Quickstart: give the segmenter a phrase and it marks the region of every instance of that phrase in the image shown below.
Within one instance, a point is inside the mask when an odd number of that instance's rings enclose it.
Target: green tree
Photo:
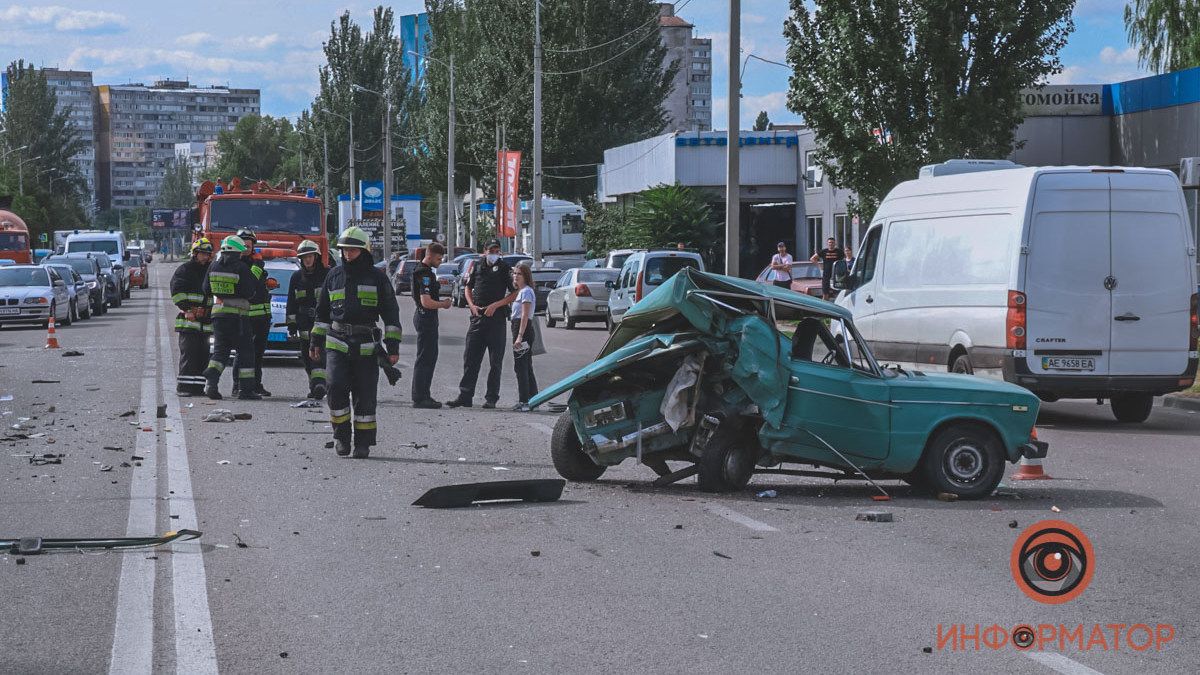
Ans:
[[[215,168],[209,172],[210,176],[229,180],[235,177],[244,179],[277,181],[285,178],[281,172],[285,151],[279,149],[293,143],[294,129],[289,119],[252,115],[240,119],[233,129],[219,132],[217,141],[219,157]]]
[[[753,127],[753,131],[765,131],[769,129],[771,123],[768,115],[766,111],[760,111],[758,114]]]
[[[817,159],[832,183],[859,194],[854,210],[868,220],[884,195],[899,181],[916,177],[919,166],[957,157],[1007,157],[1013,148],[1014,130],[1023,118],[1018,92],[1061,70],[1058,54],[1074,26],[1070,16],[1074,0],[978,0],[963,3],[950,0],[818,0],[812,12],[804,0],[791,0],[791,13],[783,29],[789,44],[787,58],[793,69],[788,95],[788,109],[802,116],[818,137]],[[878,127],[890,133],[890,142],[877,142],[871,131]]]
[[[1134,0],[1133,4],[1126,4],[1124,11],[1124,20],[1129,41],[1138,47],[1139,64],[1158,73],[1182,70],[1200,65],[1200,3],[1196,0]]]
[[[195,202],[195,191],[193,187],[193,179],[189,163],[176,157],[169,160],[166,165],[162,186],[159,194],[158,205],[163,208],[179,209],[192,207]]]
[[[629,237],[628,224],[622,209],[615,207],[609,207],[597,202],[590,202],[586,208],[583,236],[588,257],[602,257],[614,249],[629,247]]]
[[[626,240],[629,246],[641,248],[654,248],[671,247],[681,242],[690,248],[698,250],[710,266],[715,262],[716,251],[722,248],[723,235],[711,208],[697,190],[685,186],[663,184],[642,192],[627,213]]]

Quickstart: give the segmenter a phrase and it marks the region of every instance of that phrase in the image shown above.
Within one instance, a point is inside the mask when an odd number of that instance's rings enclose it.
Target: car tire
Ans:
[[[949,370],[952,373],[973,375],[973,365],[968,354],[964,353],[956,357],[953,361]]]
[[[735,426],[729,422],[724,422],[706,443],[697,466],[698,470],[698,484],[701,490],[712,492],[726,492],[743,490],[750,483],[761,449],[753,433],[745,428]]]
[[[1004,475],[1005,457],[1000,443],[992,432],[975,424],[958,423],[940,430],[930,438],[918,469],[928,489],[936,493],[949,493],[964,499],[976,499],[990,496]]]
[[[122,295],[122,299],[131,299],[131,293],[132,285],[126,287]]]
[[[548,328],[555,328],[557,321],[547,307],[546,314],[546,324]]]
[[[117,308],[121,307],[122,303],[122,296],[119,290],[112,302],[112,308]]]
[[[77,311],[75,303],[69,301],[68,306],[68,311],[63,323],[64,326],[68,326],[74,323],[77,316]]]
[[[611,312],[607,312],[605,316],[605,325],[607,330],[610,335],[614,333],[616,329],[616,325],[613,320]]]
[[[607,467],[597,464],[583,449],[576,431],[570,411],[565,411],[558,418],[551,437],[551,453],[554,466],[559,475],[568,480],[576,482],[588,482],[595,481],[603,475]]]
[[[1132,393],[1114,395],[1110,400],[1110,405],[1114,416],[1120,423],[1142,423],[1150,416],[1153,406],[1153,396],[1149,394]]]
[[[568,306],[564,303],[563,310],[563,317],[565,328],[569,330],[574,329],[576,325],[576,321],[570,316]]]

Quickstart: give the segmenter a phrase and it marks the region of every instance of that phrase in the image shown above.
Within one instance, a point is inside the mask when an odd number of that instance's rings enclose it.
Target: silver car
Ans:
[[[70,320],[87,319],[91,317],[90,287],[80,274],[75,271],[72,266],[65,263],[51,262],[43,262],[43,266],[49,267],[58,273],[61,278],[67,283],[70,303]]]
[[[70,324],[70,296],[67,283],[52,269],[39,265],[16,265],[0,267],[0,325],[11,323],[40,323],[47,326],[51,314],[65,325]]]
[[[554,327],[559,320],[569,329],[573,328],[577,322],[586,321],[604,322],[608,314],[608,303],[610,292],[608,282],[614,282],[620,273],[619,269],[601,268],[578,268],[566,271],[559,279],[556,286],[547,297],[546,319],[548,327]]]

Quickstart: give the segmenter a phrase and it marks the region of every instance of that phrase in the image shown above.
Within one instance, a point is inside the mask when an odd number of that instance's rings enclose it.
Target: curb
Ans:
[[[1167,395],[1163,397],[1163,406],[1173,408],[1192,411],[1200,411],[1200,398],[1194,397],[1189,397],[1174,395]]]

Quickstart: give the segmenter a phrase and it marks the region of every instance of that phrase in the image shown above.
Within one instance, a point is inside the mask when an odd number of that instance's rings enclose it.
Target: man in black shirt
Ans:
[[[838,247],[834,238],[830,236],[827,240],[827,246],[810,258],[810,262],[821,262],[823,266],[822,283],[823,299],[828,300],[832,299],[835,294],[831,284],[835,264],[844,258],[843,250]]]
[[[484,408],[494,408],[499,398],[500,382],[504,353],[509,347],[507,332],[508,307],[517,296],[512,279],[512,268],[500,258],[500,242],[493,241],[488,244],[485,256],[474,263],[464,293],[471,316],[464,353],[464,373],[459,385],[460,393],[456,399],[446,404],[451,407],[471,407],[484,352],[489,353],[489,371]]]
[[[430,388],[438,356],[439,323],[438,310],[450,308],[450,299],[440,299],[440,289],[435,270],[443,261],[445,249],[441,243],[432,243],[425,251],[425,256],[412,273],[411,285],[415,304],[414,322],[417,336],[417,352],[412,385],[413,408],[434,409],[441,408],[442,404],[431,397]]]

